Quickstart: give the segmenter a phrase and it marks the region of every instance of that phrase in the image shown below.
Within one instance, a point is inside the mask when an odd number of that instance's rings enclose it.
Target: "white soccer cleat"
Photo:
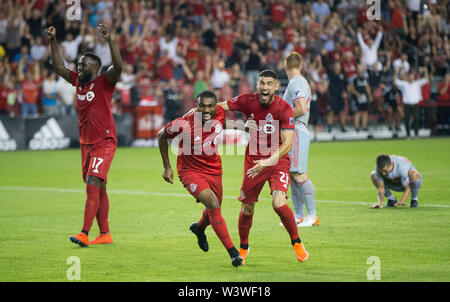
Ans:
[[[300,227],[306,227],[317,226],[319,224],[319,220],[318,217],[313,217],[307,216],[299,223],[297,223],[297,226]]]
[[[303,220],[305,218],[295,218],[295,221],[297,225],[298,227],[299,225]],[[283,223],[281,222],[280,221],[279,226],[283,226]]]

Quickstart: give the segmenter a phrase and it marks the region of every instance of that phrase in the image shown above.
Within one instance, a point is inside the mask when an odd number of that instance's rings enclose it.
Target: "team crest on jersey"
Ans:
[[[291,126],[295,124],[295,122],[294,117],[290,117],[289,120],[289,125]]]
[[[250,118],[255,119],[254,113],[251,113],[249,117]]]
[[[190,183],[190,190],[193,194],[195,192],[197,188],[197,184],[192,183],[191,185]]]
[[[267,123],[271,123],[273,121],[273,117],[271,113],[268,113],[265,118],[265,119]]]
[[[237,101],[237,97],[233,97],[230,101],[232,103],[236,102]]]
[[[91,83],[89,90],[92,90],[95,85],[95,83]]]
[[[221,133],[222,129],[222,126],[220,124],[216,124],[218,125],[215,127],[215,133]]]

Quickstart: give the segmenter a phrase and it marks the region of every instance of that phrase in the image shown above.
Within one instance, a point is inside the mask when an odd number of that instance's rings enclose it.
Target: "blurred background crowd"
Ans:
[[[318,131],[346,131],[349,127],[364,131],[373,124],[383,124],[394,130],[403,125],[402,118],[412,116],[416,124],[419,104],[450,103],[449,44],[449,2],[445,0],[376,0],[379,10],[375,10],[375,20],[369,13],[375,8],[365,0],[254,0],[244,1],[210,0],[81,0],[81,21],[70,21],[66,14],[69,5],[65,1],[51,0],[1,0],[0,5],[0,114],[9,116],[64,115],[77,114],[74,105],[75,89],[56,75],[52,68],[44,29],[51,25],[56,27],[60,50],[68,66],[75,69],[78,56],[85,51],[92,51],[100,57],[104,68],[112,64],[108,44],[99,36],[96,26],[101,23],[110,28],[119,46],[124,63],[124,69],[113,99],[113,112],[119,114],[140,106],[160,105],[163,109],[165,122],[177,117],[192,107],[196,93],[208,88],[216,92],[221,101],[239,94],[255,90],[258,72],[267,68],[278,71],[281,83],[279,94],[283,93],[288,81],[283,68],[283,58],[294,50],[303,55],[303,74],[309,82],[312,90],[310,124]],[[431,112],[439,110],[439,106],[430,106]],[[428,126],[433,129],[433,117]]]

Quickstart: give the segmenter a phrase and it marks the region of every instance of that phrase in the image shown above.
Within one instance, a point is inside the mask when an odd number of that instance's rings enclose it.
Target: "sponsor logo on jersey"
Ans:
[[[16,150],[17,148],[17,144],[15,140],[10,138],[10,137],[4,126],[0,120],[0,149],[1,151],[5,151]]]
[[[95,95],[93,91],[89,91],[85,94],[79,94],[78,92],[77,96],[78,100],[83,101],[88,100],[86,101],[90,102],[94,99]]]
[[[70,143],[70,138],[66,137],[65,136],[61,128],[57,122],[55,118],[50,118],[33,136],[29,143],[30,150],[53,149],[61,149],[69,147]]]
[[[191,185],[190,183],[190,189],[191,193],[194,193],[195,192],[197,188],[197,184],[192,183]]]

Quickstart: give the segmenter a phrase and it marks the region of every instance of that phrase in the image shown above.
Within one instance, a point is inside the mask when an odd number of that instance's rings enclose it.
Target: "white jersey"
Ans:
[[[307,103],[307,112],[303,115],[296,118],[296,122],[297,121],[301,122],[307,126],[309,118],[309,113],[311,97],[311,91],[308,82],[304,77],[300,75],[296,75],[290,80],[286,90],[284,94],[283,99],[294,109],[295,102],[304,99]]]

